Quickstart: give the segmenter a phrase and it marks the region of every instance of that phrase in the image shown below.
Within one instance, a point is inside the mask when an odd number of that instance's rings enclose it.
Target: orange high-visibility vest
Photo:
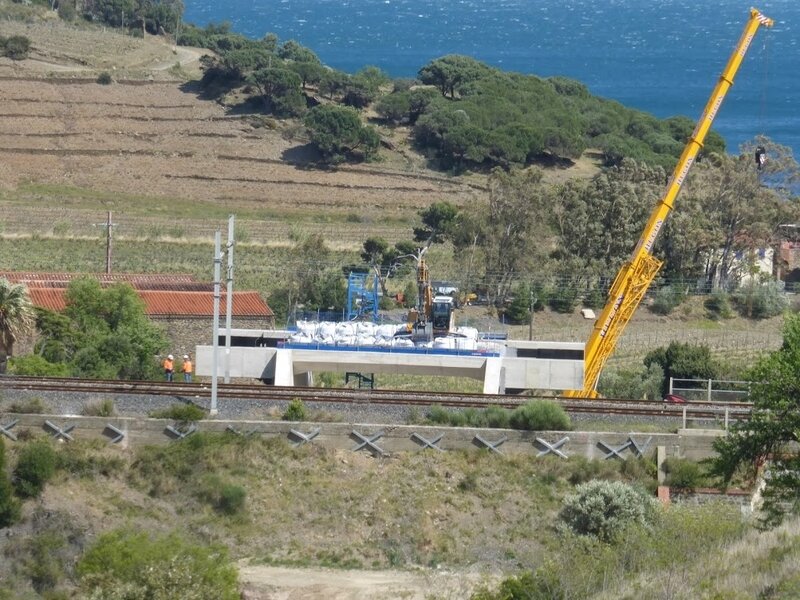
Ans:
[[[188,374],[192,373],[192,365],[191,360],[185,360],[182,365],[182,372],[184,373],[188,373]]]
[[[173,371],[174,369],[174,365],[173,361],[169,359],[165,359],[163,365],[164,370],[167,371]]]

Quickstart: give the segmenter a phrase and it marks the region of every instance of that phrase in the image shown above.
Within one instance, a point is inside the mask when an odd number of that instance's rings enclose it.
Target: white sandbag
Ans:
[[[478,332],[477,328],[464,326],[462,327],[456,327],[455,333],[465,338],[473,340],[477,340],[479,332]]]
[[[313,337],[317,327],[317,323],[310,321],[298,321],[296,324],[299,332],[309,337]]]
[[[347,336],[351,336],[355,335],[356,331],[356,326],[354,323],[346,322],[341,322],[336,325],[336,333],[337,337]]]

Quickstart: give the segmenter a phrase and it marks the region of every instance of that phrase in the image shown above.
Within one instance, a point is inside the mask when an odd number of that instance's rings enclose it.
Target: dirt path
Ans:
[[[434,598],[446,600],[467,598],[477,586],[488,581],[487,577],[474,573],[459,573],[440,571],[421,571],[417,572],[349,570],[307,569],[266,566],[242,565],[239,570],[241,580],[245,588],[245,598],[252,600],[357,600],[365,599],[376,600],[423,600]]]
[[[161,71],[172,68],[176,63],[183,67],[190,66],[199,61],[202,56],[209,53],[208,51],[200,48],[184,47],[173,47],[172,50],[174,55],[172,59],[161,61],[149,67],[150,70]]]

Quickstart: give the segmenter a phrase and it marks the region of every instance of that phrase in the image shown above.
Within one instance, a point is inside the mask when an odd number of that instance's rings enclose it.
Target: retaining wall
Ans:
[[[416,451],[426,448],[443,451],[487,448],[500,454],[528,454],[534,456],[554,455],[563,458],[581,456],[591,459],[626,458],[630,456],[652,455],[658,446],[663,446],[667,456],[699,460],[713,455],[712,441],[722,432],[699,430],[679,430],[677,434],[657,433],[580,432],[536,432],[500,429],[486,429],[427,426],[331,423],[293,423],[282,421],[230,420],[213,419],[190,423],[177,423],[169,420],[140,417],[97,417],[50,415],[28,415],[5,413],[0,416],[0,434],[12,443],[21,438],[44,433],[62,441],[97,438],[124,447],[170,443],[199,432],[227,432],[233,435],[259,435],[284,438],[295,444],[312,443],[328,448],[370,452],[377,455]]]

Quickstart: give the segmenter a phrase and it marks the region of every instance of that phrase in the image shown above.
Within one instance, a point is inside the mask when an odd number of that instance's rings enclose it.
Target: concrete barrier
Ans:
[[[48,435],[65,443],[80,439],[102,439],[108,443],[127,448],[153,444],[166,444],[202,432],[257,435],[283,438],[293,444],[310,443],[333,449],[367,451],[382,455],[433,448],[444,451],[487,448],[503,455],[526,454],[536,457],[551,456],[566,458],[582,456],[588,459],[624,459],[630,456],[652,456],[658,446],[664,447],[667,456],[699,460],[714,455],[712,444],[721,432],[682,430],[676,434],[626,432],[533,431],[382,424],[323,423],[250,420],[206,420],[190,423],[178,423],[170,420],[141,417],[105,417],[7,414],[0,415],[0,433],[10,444],[32,435]]]

